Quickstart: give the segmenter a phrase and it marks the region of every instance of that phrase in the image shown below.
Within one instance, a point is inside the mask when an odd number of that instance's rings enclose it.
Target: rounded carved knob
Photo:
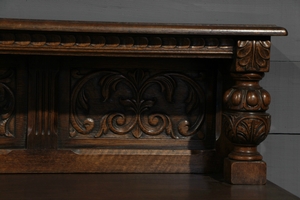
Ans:
[[[223,99],[226,108],[231,110],[244,111],[266,111],[271,101],[271,98],[269,93],[265,90],[261,88],[256,89],[240,88],[232,88],[225,92],[224,97],[224,101]]]

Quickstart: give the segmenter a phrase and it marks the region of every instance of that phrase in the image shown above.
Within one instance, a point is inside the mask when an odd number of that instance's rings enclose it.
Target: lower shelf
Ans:
[[[265,185],[231,185],[224,183],[221,179],[210,176],[197,174],[0,174],[0,189],[1,199],[21,199],[28,200],[41,199],[45,200],[50,199],[119,199],[125,200],[128,199],[132,200],[139,199],[174,199],[178,200],[201,199],[206,199],[253,200],[293,200],[300,199],[270,182]]]

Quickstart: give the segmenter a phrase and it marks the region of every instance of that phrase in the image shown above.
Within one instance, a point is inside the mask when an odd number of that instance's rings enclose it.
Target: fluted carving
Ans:
[[[57,144],[51,141],[55,141],[57,136],[57,113],[56,106],[57,102],[56,87],[56,82],[58,71],[54,65],[52,69],[45,68],[39,69],[30,69],[29,72],[30,77],[29,86],[29,90],[30,100],[28,106],[28,108],[30,111],[28,115],[28,148],[32,149],[47,148],[55,149]]]

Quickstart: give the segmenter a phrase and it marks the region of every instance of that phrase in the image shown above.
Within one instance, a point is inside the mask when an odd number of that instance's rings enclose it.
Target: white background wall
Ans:
[[[139,22],[180,23],[202,23],[225,24],[274,24],[285,27],[289,32],[289,37],[272,37],[271,70],[265,77],[261,84],[265,89],[269,91],[272,97],[272,102],[269,112],[272,116],[272,126],[271,133],[267,139],[260,145],[259,149],[268,165],[268,179],[300,197],[300,106],[298,105],[300,101],[300,49],[300,0],[232,0],[228,1],[222,0],[50,0],[0,0],[0,18],[16,18],[39,19],[66,20],[96,21]]]

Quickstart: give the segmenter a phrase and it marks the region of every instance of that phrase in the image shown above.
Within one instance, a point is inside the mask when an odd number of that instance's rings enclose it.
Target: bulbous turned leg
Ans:
[[[262,157],[257,151],[257,147],[268,135],[270,128],[270,115],[264,111],[266,111],[270,102],[270,96],[267,91],[260,87],[259,82],[264,74],[262,73],[234,73],[230,75],[235,79],[236,83],[233,87],[226,91],[223,100],[224,104],[224,108],[222,122],[222,131],[234,145],[234,149],[225,160],[224,167],[224,177],[227,182],[234,184],[266,184],[266,163],[262,161]]]

